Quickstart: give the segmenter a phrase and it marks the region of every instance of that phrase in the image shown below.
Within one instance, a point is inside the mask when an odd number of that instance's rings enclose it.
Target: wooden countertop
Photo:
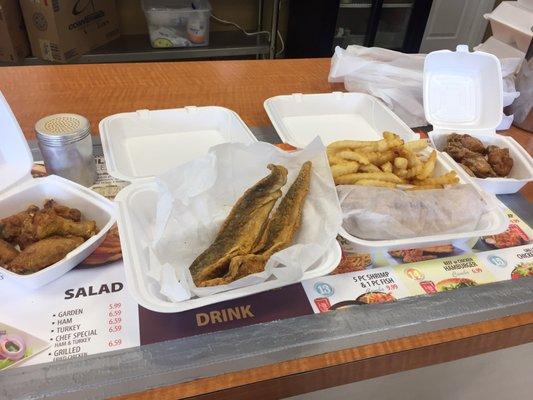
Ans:
[[[87,116],[90,120],[95,134],[99,120],[111,114],[142,109],[174,108],[189,105],[220,105],[236,111],[249,126],[264,126],[270,123],[263,107],[263,100],[275,95],[295,93],[312,93],[342,90],[342,86],[328,84],[329,59],[299,60],[273,60],[124,64],[11,67],[0,68],[0,87],[12,108],[27,138],[34,139],[33,126],[39,118],[53,113],[72,112]],[[170,399],[196,396],[200,398],[235,399],[244,398],[253,391],[258,399],[293,395],[345,383],[455,359],[533,341],[533,312],[474,324],[300,359],[273,365],[151,390],[128,397],[138,399]],[[531,154],[533,150],[533,135],[514,127],[503,133],[512,136]],[[533,184],[529,183],[522,191],[529,201],[533,201]]]

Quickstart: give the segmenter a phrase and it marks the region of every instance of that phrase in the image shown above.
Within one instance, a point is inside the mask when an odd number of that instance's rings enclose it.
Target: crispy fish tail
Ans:
[[[196,259],[190,267],[190,271],[196,286],[203,286],[204,281],[222,276],[226,273],[230,261],[233,257],[249,253],[260,238],[269,215],[277,200],[282,195],[281,188],[286,182],[287,170],[283,166],[269,164],[268,168],[271,172],[268,176],[262,179],[244,193],[234,206],[219,231],[212,245],[200,255]]]

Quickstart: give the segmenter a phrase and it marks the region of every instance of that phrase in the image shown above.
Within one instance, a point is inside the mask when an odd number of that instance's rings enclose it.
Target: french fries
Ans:
[[[383,132],[383,139],[375,141],[363,141],[345,140],[332,143],[327,147],[328,158],[335,184],[340,185],[350,185],[355,184],[360,185],[397,188],[407,190],[439,189],[458,183],[459,179],[454,171],[449,172],[441,176],[434,176],[437,157],[437,152],[433,151],[426,157],[418,154],[428,148],[428,141],[424,139],[416,140],[406,143],[397,135],[391,132]]]
[[[344,163],[333,165],[331,166],[332,174],[334,178],[353,173],[357,172],[359,168],[359,164],[356,162],[344,162]]]

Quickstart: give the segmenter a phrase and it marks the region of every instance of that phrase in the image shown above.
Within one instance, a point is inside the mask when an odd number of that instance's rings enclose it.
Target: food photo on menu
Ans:
[[[530,12],[533,19],[531,1],[500,2],[480,18],[495,21],[490,42],[475,42],[453,32],[443,45],[442,34],[423,34],[425,26],[435,31],[439,14],[447,13],[439,2],[310,2],[304,10],[299,2],[260,3],[252,21],[232,22],[235,8],[207,1],[78,2],[0,1],[0,398],[246,397],[217,381],[221,376],[263,367],[270,374],[280,363],[323,357],[331,363],[316,370],[306,367],[264,381],[278,379],[279,393],[266,388],[264,398],[302,398],[320,371],[341,365],[335,361],[339,351],[346,351],[342,364],[365,363],[372,371],[384,359],[380,380],[392,374],[394,349],[417,352],[419,347],[401,347],[415,337],[445,338],[433,345],[451,346],[443,363],[480,355],[476,335],[497,335],[530,325],[531,300],[526,299],[533,277],[531,114],[522,101],[531,99],[531,37],[525,23],[513,30],[513,39],[500,37],[504,18],[498,8],[517,19]],[[342,370],[338,383],[316,385],[316,398],[351,398],[358,390],[324,392],[337,385],[352,385],[354,371]],[[300,15],[338,16],[304,27]],[[457,336],[471,344],[464,356],[455,356]],[[472,336],[445,333],[468,324]],[[408,396],[432,397],[422,385]],[[471,16],[480,10],[470,5],[457,14]],[[294,387],[286,390],[286,379],[294,379]],[[246,19],[246,6],[235,17]],[[251,339],[262,346],[250,350]],[[39,379],[51,385],[37,388]]]

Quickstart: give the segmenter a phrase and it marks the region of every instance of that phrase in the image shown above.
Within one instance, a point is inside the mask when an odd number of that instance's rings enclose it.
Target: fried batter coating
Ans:
[[[27,274],[36,272],[51,265],[64,258],[69,252],[73,250],[84,242],[84,238],[73,236],[69,237],[53,236],[39,241],[30,245],[19,254],[12,261],[7,264],[7,269],[18,274]]]
[[[1,239],[0,240],[0,266],[4,266],[5,265],[14,259],[19,253],[11,244]]]
[[[311,171],[312,165],[310,161],[306,161],[303,165],[296,179],[289,189],[271,218],[268,223],[258,244],[253,248],[251,254],[232,257],[228,271],[224,276],[202,282],[200,286],[210,286],[226,284],[251,274],[263,271],[268,260],[273,254],[289,246],[300,226],[302,215],[303,206],[310,188]]]
[[[271,164],[267,166],[271,172],[268,176],[262,179],[244,193],[235,204],[222,226],[213,243],[201,254],[195,260],[190,267],[190,271],[196,286],[204,286],[205,281],[220,277],[226,273],[230,262],[233,257],[240,255],[248,254],[256,244],[263,231],[269,215],[277,200],[282,195],[281,188],[286,182],[287,170],[283,166]]]
[[[54,199],[48,199],[44,204],[43,209],[50,209],[54,211],[57,215],[70,220],[77,222],[81,222],[81,212],[77,209],[58,204]]]
[[[506,177],[510,172],[513,166],[513,160],[510,156],[508,148],[499,148],[496,146],[489,146],[487,150],[488,150],[488,162],[497,175],[501,177]]]

